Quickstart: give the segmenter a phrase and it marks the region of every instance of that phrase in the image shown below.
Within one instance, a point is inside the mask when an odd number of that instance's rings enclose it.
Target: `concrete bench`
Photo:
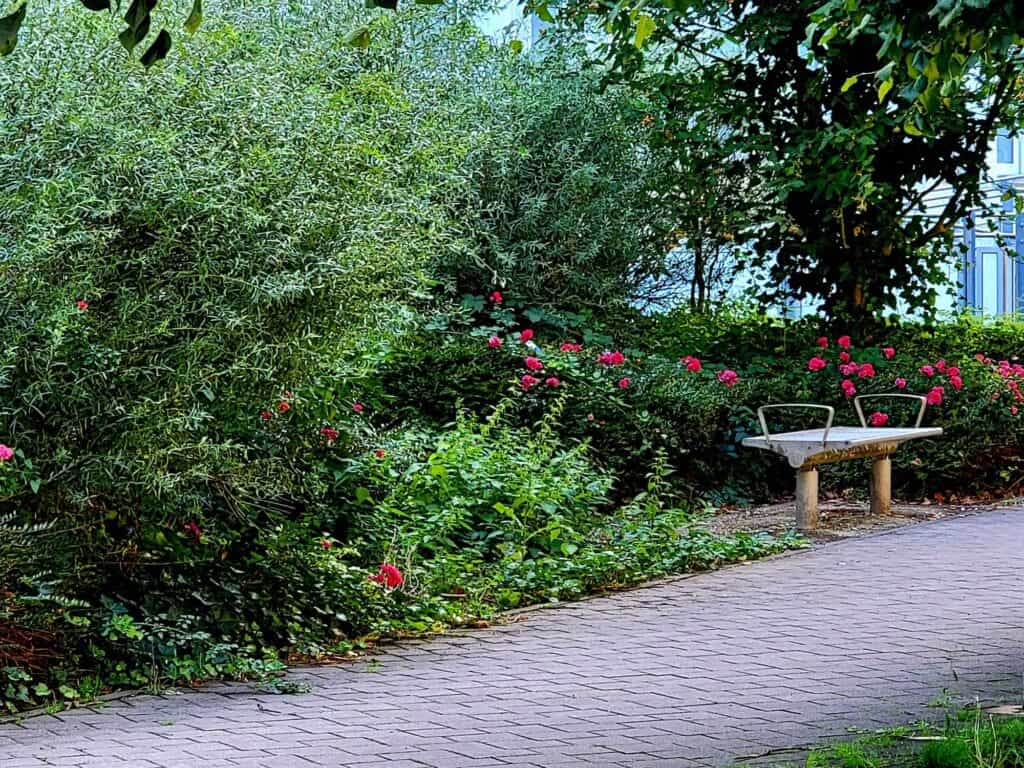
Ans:
[[[860,395],[853,400],[861,426],[833,426],[834,410],[831,406],[799,403],[772,404],[758,408],[758,419],[764,435],[743,439],[743,446],[768,450],[783,456],[796,471],[796,521],[799,530],[806,531],[816,529],[818,521],[818,465],[852,459],[873,458],[871,489],[871,514],[888,514],[891,504],[891,456],[903,442],[919,438],[934,437],[942,434],[942,428],[920,426],[926,407],[926,400],[924,396],[902,394]],[[920,400],[920,407],[914,427],[902,428],[872,427],[867,424],[861,405],[861,399],[902,398]],[[770,433],[764,413],[771,409],[818,409],[828,412],[824,428],[777,433]]]

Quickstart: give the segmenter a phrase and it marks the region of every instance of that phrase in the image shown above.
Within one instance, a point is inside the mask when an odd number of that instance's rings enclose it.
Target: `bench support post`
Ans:
[[[796,523],[799,531],[810,531],[816,529],[818,524],[818,471],[814,466],[798,469],[796,473]]]
[[[875,458],[872,466],[871,491],[871,515],[888,515],[891,510],[891,457],[888,455]]]

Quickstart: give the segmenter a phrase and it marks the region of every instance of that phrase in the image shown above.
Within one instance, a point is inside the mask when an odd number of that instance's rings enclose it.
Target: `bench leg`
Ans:
[[[871,494],[871,515],[888,515],[891,510],[891,458],[887,456],[875,458],[872,467]]]
[[[818,524],[818,472],[815,467],[799,469],[796,474],[796,523],[799,531],[810,531],[816,529]]]

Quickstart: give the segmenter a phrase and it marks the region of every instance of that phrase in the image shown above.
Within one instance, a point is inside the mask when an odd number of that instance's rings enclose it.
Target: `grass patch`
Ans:
[[[962,709],[948,715],[944,724],[939,727],[926,723],[920,723],[911,728],[897,728],[811,750],[803,763],[787,763],[794,768],[930,768],[1024,768],[1024,718],[989,714],[976,709]]]

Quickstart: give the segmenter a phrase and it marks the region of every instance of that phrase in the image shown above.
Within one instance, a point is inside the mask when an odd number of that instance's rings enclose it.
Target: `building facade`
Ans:
[[[986,212],[975,212],[957,228],[957,240],[961,253],[956,254],[958,293],[958,308],[989,316],[1006,315],[1024,315],[1024,214],[1018,213],[1015,199],[1001,200],[1009,192],[1024,195],[1024,138],[1000,134],[990,149],[988,161],[990,178],[983,187],[991,205],[1002,213],[996,217]]]

